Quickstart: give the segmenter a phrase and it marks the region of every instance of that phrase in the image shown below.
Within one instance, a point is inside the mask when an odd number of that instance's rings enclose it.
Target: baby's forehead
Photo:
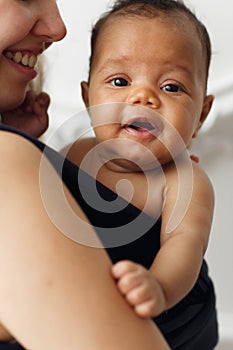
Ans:
[[[118,25],[118,30],[121,30],[121,25],[125,19],[125,21],[131,22],[133,29],[133,26],[137,21],[140,22],[148,20],[153,20],[155,25],[161,23],[172,31],[177,31],[177,35],[179,35],[179,31],[182,34],[186,33],[190,41],[193,41],[193,46],[200,47],[203,55],[204,59],[207,54],[207,50],[204,42],[197,25],[194,21],[190,20],[190,17],[184,12],[178,11],[174,12],[168,11],[162,11],[157,9],[153,9],[153,13],[151,10],[149,13],[145,12],[139,13],[130,13],[122,11],[109,15],[105,22],[103,24],[99,33],[100,37],[102,32],[106,29],[111,31],[111,27],[114,23],[117,27]],[[124,34],[127,35],[127,33]]]
[[[162,24],[165,29],[176,33],[180,40],[185,40],[185,35],[181,35],[186,33],[186,38],[191,42],[193,42],[193,46],[201,46],[202,51],[206,51],[203,48],[203,43],[200,36],[196,26],[193,22],[191,22],[187,15],[182,13],[162,13],[158,11],[154,12],[154,16],[145,14],[124,13],[114,13],[109,16],[103,24],[99,32],[99,42],[105,39],[102,37],[107,33],[114,33],[115,30],[120,31],[124,31],[124,37],[127,36],[127,32],[125,30],[124,23],[127,23],[132,26],[133,30],[136,23],[142,23],[142,32],[144,27],[143,24],[148,21],[153,23],[151,30]],[[158,40],[163,39],[159,37]],[[181,34],[179,37],[179,33]]]
[[[120,30],[120,24],[124,21],[131,22],[133,27],[133,23],[146,21],[147,20],[153,20],[156,27],[156,23],[162,23],[166,26],[170,28],[171,30],[175,28],[184,31],[184,30],[189,31],[193,29],[196,33],[197,38],[201,41],[197,27],[190,19],[186,13],[178,12],[165,12],[160,10],[154,9],[154,11],[149,13],[145,12],[139,13],[135,13],[119,11],[120,12],[110,14],[106,19],[101,27],[100,32],[107,27],[111,26],[115,24],[119,25]]]
[[[112,50],[114,58],[116,53],[119,61],[119,54],[123,57],[130,57],[130,65],[133,55],[134,63],[136,59],[134,42],[136,38],[132,36],[137,35],[139,29],[146,34],[145,41],[144,54],[140,56],[141,61],[146,56],[146,52],[148,52],[147,58],[150,54],[153,61],[156,56],[158,66],[165,67],[166,61],[168,70],[171,65],[177,64],[177,60],[183,62],[187,65],[187,56],[191,66],[196,67],[188,70],[194,73],[196,72],[204,85],[206,82],[206,69],[205,50],[203,50],[202,44],[194,24],[190,22],[186,15],[162,15],[150,16],[129,14],[123,14],[115,14],[109,17],[100,30],[97,46],[94,51],[94,63],[96,63],[105,56],[105,52],[112,57]],[[164,29],[165,36],[172,36],[168,40],[164,40],[163,34],[159,34]],[[155,27],[155,34],[153,37],[153,27]],[[157,47],[156,51],[149,47]],[[132,39],[132,46],[128,45]],[[170,40],[171,45],[167,46]],[[156,26],[157,22],[160,29]],[[130,38],[127,42],[126,37]],[[161,51],[166,48],[167,51]],[[132,26],[132,31],[129,27]],[[120,60],[121,64],[124,61]],[[140,38],[144,37],[139,35]],[[184,52],[183,56],[181,52]]]

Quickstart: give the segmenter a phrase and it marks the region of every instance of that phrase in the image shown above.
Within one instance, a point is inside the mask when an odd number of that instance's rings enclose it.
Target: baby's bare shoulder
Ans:
[[[93,138],[84,138],[76,141],[70,145],[66,148],[66,157],[73,162],[78,165],[80,165],[81,162],[85,156],[95,145],[95,139]]]

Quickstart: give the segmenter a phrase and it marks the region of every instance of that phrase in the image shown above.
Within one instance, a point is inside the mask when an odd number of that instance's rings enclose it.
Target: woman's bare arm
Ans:
[[[41,198],[41,189],[39,185],[39,172],[41,153],[27,141],[16,135],[0,132],[0,152],[1,156],[0,171],[0,192],[2,201],[0,215],[1,226],[0,239],[0,274],[1,278],[0,297],[0,323],[26,348],[32,350],[51,350],[68,349],[103,350],[153,349],[164,350],[170,349],[156,327],[151,321],[146,321],[138,318],[119,293],[110,275],[110,269],[111,263],[104,249],[90,247],[75,242],[67,237],[54,225],[45,208]],[[81,219],[77,228],[77,232],[83,232],[95,236],[94,232],[90,226],[85,223],[85,217],[66,188],[64,187],[65,194],[70,206]],[[47,161],[47,181],[50,188],[60,180],[52,166]],[[60,215],[62,221],[62,211]]]

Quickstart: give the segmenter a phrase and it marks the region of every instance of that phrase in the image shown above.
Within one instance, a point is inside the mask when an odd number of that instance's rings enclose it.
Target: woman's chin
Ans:
[[[11,96],[11,98],[6,99],[5,100],[3,96],[0,97],[0,112],[10,111],[15,109],[22,105],[25,99],[26,94],[26,90],[25,92],[15,96]]]

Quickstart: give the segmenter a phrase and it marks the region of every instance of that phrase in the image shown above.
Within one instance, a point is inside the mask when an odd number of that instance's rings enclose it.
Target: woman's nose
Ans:
[[[134,89],[131,91],[127,101],[130,104],[140,104],[140,105],[152,108],[158,108],[160,105],[160,101],[158,97],[154,91],[150,88],[144,87],[140,87],[142,88],[138,88]]]
[[[59,10],[55,1],[53,0],[46,0],[40,7],[39,13],[37,17],[37,20],[32,29],[32,32],[34,35],[42,37],[44,42],[49,43],[56,42],[54,41],[59,41],[65,37],[66,33],[66,27],[60,14]]]

